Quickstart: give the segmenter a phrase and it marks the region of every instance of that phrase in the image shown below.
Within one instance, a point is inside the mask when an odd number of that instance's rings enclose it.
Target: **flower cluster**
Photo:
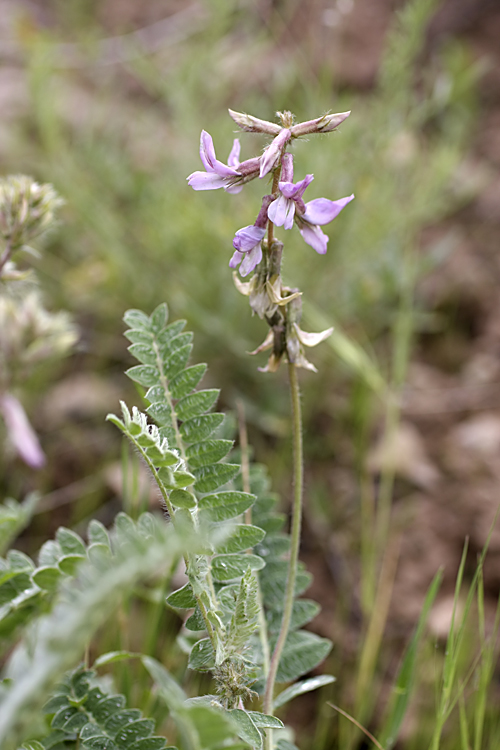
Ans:
[[[263,197],[260,211],[254,223],[237,230],[233,240],[234,252],[228,264],[232,269],[238,268],[242,278],[255,271],[249,282],[240,281],[235,270],[233,276],[237,289],[248,298],[252,311],[267,321],[270,330],[263,343],[252,354],[271,349],[267,367],[258,369],[268,372],[275,372],[284,358],[291,365],[315,371],[315,367],[305,359],[303,346],[315,346],[331,334],[331,328],[319,333],[305,333],[299,326],[302,313],[302,293],[283,284],[281,274],[283,244],[274,237],[274,226],[290,230],[296,224],[304,240],[319,254],[326,254],[329,237],[320,228],[333,220],[355,196],[351,195],[334,201],[324,198],[319,198],[304,202],[304,193],[315,177],[311,173],[294,183],[293,155],[287,150],[294,139],[311,134],[332,132],[349,116],[350,112],[327,115],[295,125],[290,112],[278,113],[281,125],[229,110],[230,115],[243,131],[271,135],[273,140],[264,150],[262,155],[243,162],[239,162],[240,146],[238,139],[234,140],[227,164],[217,160],[212,137],[204,130],[201,135],[200,155],[205,171],[194,171],[188,178],[188,184],[195,190],[209,190],[221,188],[230,193],[239,193],[246,182],[272,174],[272,193]]]
[[[246,276],[260,264],[263,257],[262,244],[269,222],[288,230],[296,223],[305,242],[320,254],[326,254],[328,238],[320,228],[331,222],[354,197],[354,194],[335,201],[324,198],[315,199],[305,203],[302,196],[314,178],[310,173],[297,183],[293,182],[293,156],[285,150],[293,139],[313,133],[323,133],[333,131],[349,116],[349,112],[327,115],[317,119],[293,125],[293,119],[289,112],[281,113],[282,126],[229,110],[230,115],[244,131],[264,133],[275,137],[261,156],[239,163],[240,145],[238,139],[234,139],[233,146],[226,165],[217,160],[212,138],[205,130],[201,133],[200,155],[205,171],[194,171],[188,178],[188,183],[194,190],[209,190],[221,188],[230,193],[239,193],[245,183],[257,177],[262,178],[271,172],[279,178],[274,193],[264,198],[261,210],[254,224],[244,227],[236,232],[233,242],[235,250],[229,264],[233,269],[239,266],[240,275]]]

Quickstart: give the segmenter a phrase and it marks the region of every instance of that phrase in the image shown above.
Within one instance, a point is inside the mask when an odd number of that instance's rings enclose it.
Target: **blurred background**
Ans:
[[[194,193],[184,178],[201,167],[198,151],[201,128],[212,134],[218,158],[225,161],[236,134],[227,107],[273,121],[276,110],[291,109],[298,121],[349,109],[353,112],[336,133],[299,142],[294,146],[296,178],[315,173],[307,196],[336,199],[354,192],[357,198],[327,229],[330,239],[327,256],[319,257],[294,231],[286,234],[284,281],[304,291],[304,328],[312,331],[335,325],[335,335],[310,355],[320,373],[301,373],[305,418],[306,504],[302,557],[316,577],[309,595],[323,605],[313,629],[336,642],[327,668],[339,678],[331,693],[335,702],[356,702],[349,678],[358,660],[360,639],[383,593],[382,631],[370,673],[382,701],[434,573],[444,565],[444,582],[428,623],[435,642],[446,635],[450,622],[454,583],[466,536],[471,572],[498,509],[500,470],[500,173],[500,8],[496,0],[307,0],[0,0],[0,167],[2,175],[24,173],[53,184],[65,201],[59,228],[47,237],[36,267],[47,308],[69,311],[78,329],[78,345],[65,361],[39,369],[19,392],[49,460],[41,472],[30,471],[7,449],[0,458],[0,494],[21,499],[32,489],[42,493],[37,513],[21,544],[32,555],[62,522],[82,530],[92,515],[108,524],[123,505],[134,504],[133,488],[122,482],[122,467],[135,464],[104,415],[117,409],[119,398],[138,404],[140,398],[122,372],[131,363],[120,318],[130,306],[149,311],[166,300],[173,318],[184,317],[195,334],[195,360],[210,363],[204,385],[222,387],[221,408],[231,411],[243,402],[255,460],[265,462],[286,510],[290,488],[288,400],[285,371],[273,376],[256,371],[266,361],[246,355],[266,337],[265,323],[250,316],[247,301],[235,290],[228,265],[234,231],[254,221],[263,189],[258,179],[234,197],[218,191]],[[306,747],[333,747],[338,719],[328,707],[311,726],[313,698],[292,716]],[[500,580],[500,533],[493,532],[485,575],[487,613],[495,610]],[[260,136],[240,133],[243,159],[259,154],[265,142]],[[418,747],[418,732],[409,716],[406,747]],[[421,684],[432,684],[431,666]]]

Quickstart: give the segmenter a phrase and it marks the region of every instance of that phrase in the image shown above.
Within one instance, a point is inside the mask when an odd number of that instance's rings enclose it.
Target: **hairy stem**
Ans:
[[[301,531],[303,490],[303,461],[302,424],[299,383],[295,364],[289,363],[288,367],[292,408],[293,454],[293,499],[291,533],[291,545],[283,614],[279,636],[271,660],[265,691],[263,709],[264,713],[273,715],[273,703],[274,689],[279,662],[288,633],[292,615],[294,600],[296,575],[297,573]],[[272,747],[271,731],[267,730],[268,749]]]

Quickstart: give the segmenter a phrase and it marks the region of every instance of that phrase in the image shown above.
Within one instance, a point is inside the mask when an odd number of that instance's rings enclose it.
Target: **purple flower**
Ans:
[[[261,242],[267,230],[254,224],[243,228],[237,231],[233,241],[235,251],[230,261],[229,266],[234,269],[241,263],[239,271],[242,276],[246,276],[259,264],[262,259],[262,251]]]
[[[41,448],[37,437],[20,402],[15,397],[8,393],[0,396],[0,411],[2,412],[10,439],[17,452],[24,462],[31,467],[37,469],[41,468],[45,463],[45,456]]]
[[[276,136],[271,143],[265,150],[261,159],[260,168],[260,178],[264,177],[267,174],[275,167],[284,146],[291,138],[291,131],[287,128],[283,128]]]
[[[284,226],[285,229],[292,229],[296,207],[298,211],[303,213],[306,209],[302,197],[308,185],[312,182],[314,178],[312,174],[308,174],[304,179],[297,183],[293,183],[293,158],[291,154],[284,154],[282,159],[283,167],[282,175],[284,179],[279,182],[280,195],[270,205],[268,211],[268,218],[277,226]]]
[[[296,212],[295,218],[302,236],[306,243],[310,245],[314,250],[320,254],[325,254],[327,251],[328,236],[323,233],[320,227],[332,221],[349,202],[353,200],[354,194],[335,201],[331,201],[325,198],[319,198],[311,201],[306,204],[304,213],[298,214]]]
[[[217,160],[212,138],[204,129],[201,134],[200,145],[200,157],[206,172],[199,171],[193,172],[188,178],[188,184],[195,190],[211,190],[223,187],[229,193],[237,193],[241,191],[242,185],[237,183],[238,179],[241,178],[241,173],[237,169],[240,163],[239,161],[240,145],[238,139],[234,139],[233,146],[229,156],[227,165]]]

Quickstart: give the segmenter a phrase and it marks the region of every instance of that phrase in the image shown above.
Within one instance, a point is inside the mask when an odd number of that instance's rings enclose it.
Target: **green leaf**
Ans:
[[[188,667],[193,670],[202,671],[208,671],[214,667],[215,661],[215,654],[209,638],[205,638],[196,642],[191,651],[189,658]]]
[[[255,495],[242,492],[230,491],[227,491],[216,494],[207,495],[199,500],[199,507],[210,520],[217,522],[227,520],[236,517],[240,515],[253,505],[256,499]]]
[[[117,750],[117,745],[111,739],[102,735],[97,737],[93,737],[86,740],[83,746],[85,750]]]
[[[242,551],[253,547],[260,542],[261,542],[265,535],[264,531],[258,527],[248,524],[239,524],[232,527],[231,536],[222,542],[217,544],[216,551],[220,554],[227,554]]]
[[[88,527],[88,536],[89,544],[96,543],[103,544],[109,546],[109,536],[107,531],[103,524],[96,519],[92,519]]]
[[[79,565],[87,559],[86,554],[85,556],[79,555],[73,554],[75,555],[66,555],[61,558],[58,563],[58,566],[62,573],[68,576],[74,576],[76,572]]]
[[[172,422],[172,410],[168,403],[162,401],[154,402],[145,410],[159,425],[170,425]],[[151,397],[147,395],[148,400],[153,401]],[[155,394],[151,394],[152,397]]]
[[[236,464],[222,463],[203,467],[194,471],[196,477],[195,488],[198,492],[210,492],[227,483],[237,475],[240,471],[240,466]]]
[[[29,556],[22,552],[18,550],[12,549],[7,554],[7,561],[11,570],[16,571],[31,571],[35,569],[35,565]]]
[[[21,745],[21,750],[45,750],[43,745],[39,742],[35,740],[31,740],[23,743],[22,747]]]
[[[207,750],[220,750],[223,748],[228,748],[228,740],[235,735],[235,725],[229,718],[228,714],[222,710],[196,704],[190,706],[185,709],[184,714],[194,726],[199,737],[199,746]]]
[[[158,334],[156,338],[158,343],[161,347],[165,347],[171,340],[175,338],[179,335],[186,324],[186,320],[178,320],[171,324],[165,329]]]
[[[38,562],[40,566],[51,566],[57,563],[62,555],[62,552],[59,544],[53,540],[49,540],[42,545],[42,546],[38,556]]]
[[[126,709],[122,711],[118,711],[110,716],[110,717],[105,723],[104,728],[107,734],[114,736],[117,731],[122,727],[127,725],[141,718],[141,712],[137,709]]]
[[[195,607],[197,602],[190,584],[186,583],[182,588],[177,590],[168,596],[166,599],[167,604],[172,607],[182,609],[189,609]]]
[[[141,660],[161,693],[163,699],[170,709],[175,711],[183,704],[187,697],[182,689],[177,682],[163,665],[153,658],[148,656],[143,656]]]
[[[290,545],[290,539],[289,535],[280,533],[274,533],[270,534],[267,534],[264,542],[258,546],[258,554],[267,559],[278,558],[289,551]]]
[[[199,416],[210,409],[214,405],[218,398],[220,391],[219,389],[202,390],[184,397],[177,402],[176,411],[178,418],[183,421]]]
[[[307,693],[334,682],[336,678],[330,675],[319,675],[296,683],[285,690],[276,697],[273,703],[273,708],[276,709],[302,694]]]
[[[123,317],[124,322],[131,328],[136,329],[142,330],[149,331],[151,326],[149,317],[145,313],[140,310],[136,309],[131,309],[126,311]]]
[[[316,601],[305,599],[299,599],[294,602],[293,607],[291,620],[289,628],[289,632],[299,629],[314,619],[320,612],[320,606]],[[282,615],[282,609],[276,609],[268,612],[268,629],[270,634],[278,633],[281,627]]]
[[[168,336],[166,341],[162,344],[161,340],[164,332],[156,339],[160,347],[160,352],[166,366],[168,366],[178,351],[192,345],[193,337],[193,332],[187,332],[174,336]],[[167,374],[169,378],[174,376],[168,375],[168,370]]]
[[[256,711],[247,711],[248,714],[251,718],[254,724],[259,728],[278,728],[284,728],[284,724],[279,718],[272,716]]]
[[[196,507],[196,499],[191,493],[184,489],[176,489],[171,492],[169,497],[170,501],[174,507],[181,508],[191,509]]]
[[[135,343],[131,344],[128,348],[128,350],[132,355],[136,359],[140,362],[146,365],[156,365],[156,354],[152,347],[153,343],[152,340],[149,344]]]
[[[160,333],[165,327],[168,321],[168,307],[166,303],[160,303],[153,312],[150,317],[150,322],[152,331],[156,334]]]
[[[225,415],[221,413],[213,413],[194,417],[186,421],[181,425],[180,430],[181,435],[186,443],[192,443],[204,440],[210,436],[224,421]]]
[[[64,725],[75,715],[79,714],[78,709],[72,706],[63,706],[54,716],[51,723],[51,728],[56,729],[63,729]]]
[[[54,714],[58,712],[61,708],[65,707],[69,707],[68,695],[64,695],[58,694],[49,699],[43,707],[43,712],[46,714]]]
[[[178,749],[172,746],[167,748],[167,742],[165,738],[161,737],[151,737],[136,741],[126,750],[176,750]]]
[[[103,654],[98,657],[95,661],[93,667],[96,668],[112,663],[118,662],[126,660],[140,656],[141,655],[136,653],[123,650],[116,651],[111,651]]]
[[[231,440],[206,440],[194,444],[189,447],[186,452],[186,456],[190,469],[198,469],[216,463],[226,456],[233,446],[234,442]]]
[[[115,712],[124,708],[126,704],[125,696],[118,694],[110,697],[106,697],[97,703],[92,710],[93,718],[100,724],[104,724],[107,719]]]
[[[189,472],[183,471],[173,471],[174,488],[184,488],[194,483],[195,478],[194,475]]]
[[[39,500],[39,496],[32,492],[21,504],[10,498],[0,505],[0,555],[6,549],[19,533],[28,523]]]
[[[257,727],[252,720],[251,716],[246,711],[239,709],[233,709],[228,712],[231,718],[236,724],[238,736],[253,748],[261,748],[263,740],[262,736]]]
[[[168,379],[172,379],[184,369],[186,365],[192,350],[192,344],[190,343],[178,349],[170,355],[166,363],[165,370],[165,374]]]
[[[192,615],[188,619],[185,623],[185,627],[189,630],[197,632],[206,630],[206,626],[200,609],[197,607]]]
[[[78,712],[78,713],[70,718],[62,728],[64,732],[71,734],[72,733],[78,733],[85,725],[88,721],[86,714],[82,712]]]
[[[119,730],[115,736],[114,740],[118,747],[126,749],[135,741],[149,737],[155,729],[155,722],[150,719],[141,719],[127,725]]]
[[[124,332],[124,336],[129,339],[133,343],[139,343],[148,345],[152,345],[153,337],[149,331],[145,331],[137,329],[131,329]]]
[[[260,557],[250,554],[226,554],[216,556],[212,559],[211,566],[212,574],[215,580],[222,582],[232,580],[245,574],[248,568],[252,570],[259,570],[263,568],[265,563]]]
[[[285,561],[272,560],[266,563],[266,567],[261,579],[261,589],[265,605],[271,610],[282,609],[285,592],[288,569],[288,563]],[[312,575],[305,570],[302,563],[297,572],[295,584],[294,596],[298,598],[311,585],[312,579]]]
[[[129,378],[142,385],[148,387],[158,384],[159,380],[159,376],[156,368],[151,365],[137,365],[128,369],[125,373]]]
[[[49,566],[44,566],[37,569],[32,576],[33,582],[42,589],[49,591],[54,591],[57,589],[61,576],[61,572],[57,567]]]
[[[300,676],[310,671],[319,665],[326,657],[332,648],[332,644],[330,640],[318,636],[313,633],[306,631],[298,631],[289,634],[283,650],[278,668],[277,677],[277,682],[290,682],[295,680]]]
[[[169,387],[171,395],[174,399],[179,399],[190,393],[196,386],[205,374],[207,368],[207,364],[198,364],[185,369],[170,382]]]

